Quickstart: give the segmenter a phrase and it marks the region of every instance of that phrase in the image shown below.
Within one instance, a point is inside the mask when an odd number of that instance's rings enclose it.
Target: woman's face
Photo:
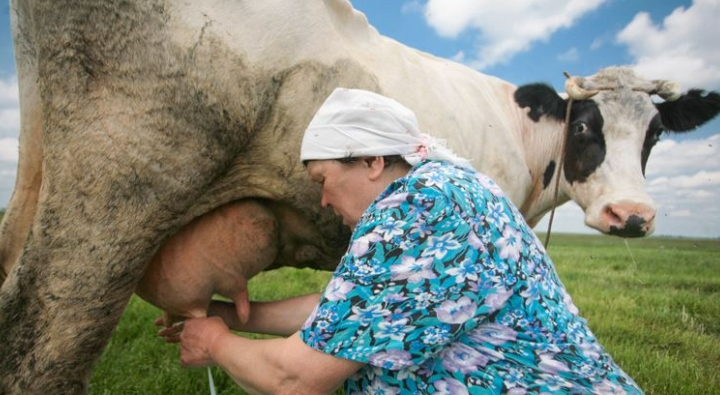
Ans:
[[[374,168],[362,159],[351,163],[344,163],[334,160],[314,160],[307,163],[307,171],[312,181],[320,184],[322,189],[321,202],[322,207],[331,207],[337,215],[342,217],[344,224],[353,229],[361,216],[377,196],[379,192],[373,183],[372,172]]]

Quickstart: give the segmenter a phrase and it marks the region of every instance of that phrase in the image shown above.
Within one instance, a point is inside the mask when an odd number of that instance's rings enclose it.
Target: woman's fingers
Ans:
[[[166,327],[158,331],[158,335],[164,338],[167,343],[176,343],[180,341],[180,336],[183,330],[184,326],[184,320],[169,327]]]

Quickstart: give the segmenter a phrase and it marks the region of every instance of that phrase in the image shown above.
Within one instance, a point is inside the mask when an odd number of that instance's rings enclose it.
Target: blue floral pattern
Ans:
[[[522,217],[493,181],[478,173],[442,162],[426,161],[415,166],[408,175],[392,183],[366,211],[356,226],[350,245],[314,312],[302,328],[301,338],[310,346],[326,353],[368,364],[346,381],[346,394],[414,394],[642,394],[641,390],[615,363],[598,343],[562,285],[544,249]]]

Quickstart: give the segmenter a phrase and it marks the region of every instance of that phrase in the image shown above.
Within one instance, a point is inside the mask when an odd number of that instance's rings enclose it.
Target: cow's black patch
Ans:
[[[606,146],[603,130],[604,120],[596,103],[591,100],[575,101],[572,107],[569,127],[565,151],[566,156],[563,168],[568,183],[583,182],[598,168],[605,158]]]
[[[555,172],[556,166],[556,162],[552,159],[547,166],[544,173],[543,180],[543,189],[546,189],[550,183]]]
[[[641,167],[643,175],[645,175],[645,170],[646,166],[650,153],[652,149],[659,140],[661,135],[664,130],[660,117],[660,115],[656,115],[650,122],[647,130],[645,136],[641,153]]]
[[[643,237],[646,233],[644,229],[647,222],[644,218],[635,215],[631,215],[626,222],[625,227],[621,228],[615,227],[617,226],[612,226],[608,234],[612,235],[626,238],[635,237]]]
[[[713,118],[720,113],[720,94],[716,92],[709,92],[705,94],[704,90],[694,89],[681,96],[678,100],[659,103],[656,106],[659,112],[663,126],[668,130],[676,132],[684,132],[691,131]]]
[[[514,98],[517,104],[522,108],[530,108],[528,115],[533,121],[538,122],[542,116],[548,116],[560,120],[564,120],[566,109],[566,101],[561,98],[553,88],[546,84],[540,83],[535,83],[521,86],[515,91]]]
[[[643,145],[641,156],[641,163],[643,175],[651,150],[660,139],[661,134],[666,131],[677,132],[689,132],[709,121],[720,113],[720,94],[716,92],[707,92],[697,89],[692,89],[675,101],[666,101],[655,105],[659,113],[652,119],[648,127]]]
[[[563,168],[568,182],[584,182],[587,178],[604,160],[606,152],[606,146],[602,128],[604,123],[603,118],[597,105],[594,100],[585,100],[581,101],[574,101],[571,111],[569,130],[566,145],[566,155]],[[544,116],[563,122],[566,114],[567,101],[558,95],[553,88],[545,84],[537,83],[522,86],[517,89],[514,95],[516,103],[522,108],[529,108],[528,116],[535,122],[539,122],[540,118]],[[545,181],[549,182],[546,168]]]

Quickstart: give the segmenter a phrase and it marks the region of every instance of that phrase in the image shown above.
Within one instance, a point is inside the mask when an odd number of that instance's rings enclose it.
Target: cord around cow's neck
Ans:
[[[569,125],[571,109],[572,109],[573,99],[569,97],[566,109],[566,113],[561,148],[561,153],[555,185],[554,195],[551,210],[544,246],[546,250],[548,248],[555,211],[557,205],[559,192],[559,185],[565,158],[566,144],[569,133]]]

